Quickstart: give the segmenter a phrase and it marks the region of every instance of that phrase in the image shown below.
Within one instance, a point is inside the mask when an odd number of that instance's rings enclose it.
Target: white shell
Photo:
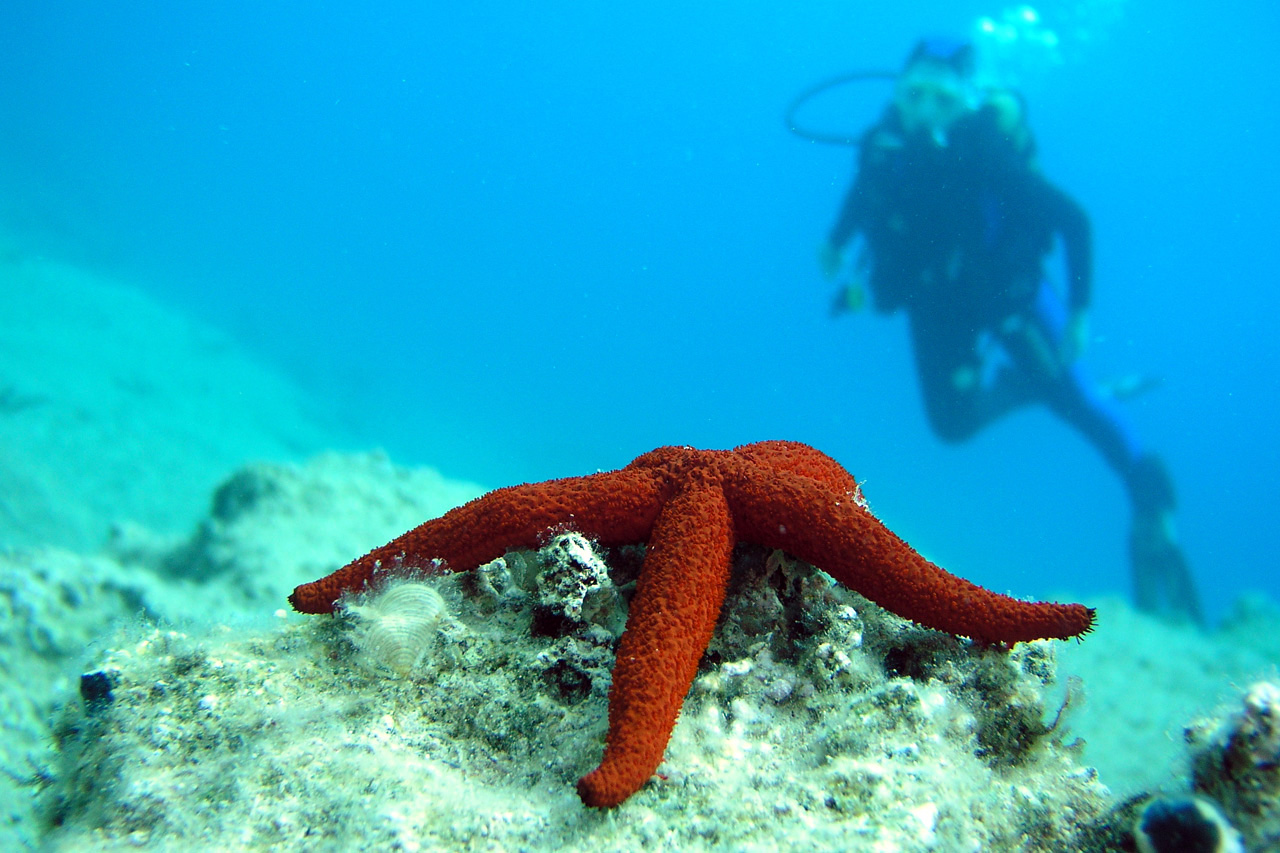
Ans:
[[[345,608],[355,623],[351,639],[361,654],[364,663],[375,668],[386,668],[401,676],[407,676],[420,665],[429,648],[447,608],[443,598],[431,585],[418,581],[398,581],[358,603],[347,604]]]

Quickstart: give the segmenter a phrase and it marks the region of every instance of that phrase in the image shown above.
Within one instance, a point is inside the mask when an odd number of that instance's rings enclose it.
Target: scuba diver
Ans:
[[[1107,395],[1088,380],[1076,360],[1086,340],[1091,281],[1090,221],[1078,203],[1043,177],[1035,163],[1035,148],[1020,97],[1009,89],[979,87],[974,79],[974,49],[968,44],[928,39],[917,44],[896,80],[893,97],[879,121],[861,136],[858,172],[818,258],[828,279],[840,274],[844,248],[858,235],[862,240],[855,270],[867,281],[874,311],[906,311],[928,421],[942,441],[962,442],[1002,415],[1027,404],[1040,402],[1086,437],[1123,481],[1133,508],[1129,542],[1136,606],[1169,619],[1204,623],[1190,568],[1174,536],[1175,489],[1167,469],[1159,457],[1143,450]],[[1045,278],[1044,261],[1053,249],[1055,236],[1061,239],[1067,276],[1065,299]],[[855,311],[865,298],[859,283],[843,288],[839,302]]]

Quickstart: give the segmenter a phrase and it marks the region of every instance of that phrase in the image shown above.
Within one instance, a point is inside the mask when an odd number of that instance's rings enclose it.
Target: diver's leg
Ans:
[[[969,439],[986,423],[979,410],[979,399],[971,383],[966,383],[963,378],[978,367],[973,341],[973,334],[967,330],[957,329],[951,319],[919,311],[910,311],[909,326],[913,344],[913,352],[927,418],[934,433],[943,441],[960,442]]]
[[[1135,459],[1126,481],[1133,506],[1133,520],[1129,541],[1135,600],[1139,609],[1177,620],[1187,620],[1203,626],[1204,618],[1194,580],[1186,556],[1177,542],[1173,519],[1176,502],[1175,490],[1166,466],[1158,456],[1148,453]]]
[[[1073,366],[1064,372],[1047,400],[1051,410],[1078,429],[1099,451],[1124,482],[1132,507],[1132,524],[1129,541],[1135,605],[1141,610],[1174,619],[1203,624],[1203,615],[1198,596],[1186,557],[1177,542],[1174,523],[1176,492],[1166,465],[1159,456],[1142,450],[1128,425],[1110,401],[1085,379],[1079,366]]]
[[[1160,457],[1142,450],[1133,432],[1114,405],[1088,380],[1079,364],[1045,363],[1045,352],[1058,352],[1065,323],[1065,312],[1047,283],[1034,313],[1025,319],[1025,326],[1002,340],[1014,359],[1042,388],[1042,398],[1053,412],[1077,429],[1098,451],[1123,480],[1129,495],[1133,514],[1130,546],[1135,602],[1140,610],[1203,624],[1203,614],[1187,560],[1176,541],[1173,522],[1176,498],[1172,479]]]

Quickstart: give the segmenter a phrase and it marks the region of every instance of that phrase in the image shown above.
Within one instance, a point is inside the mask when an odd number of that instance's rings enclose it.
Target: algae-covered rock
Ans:
[[[46,802],[54,850],[176,844],[227,849],[509,849],[633,850],[639,847],[745,849],[1056,850],[1078,848],[1080,833],[1107,812],[1106,791],[1053,724],[1058,701],[1044,699],[1053,671],[1053,645],[1033,642],[1010,651],[981,647],[898,620],[806,565],[754,548],[740,548],[725,617],[686,702],[657,778],[615,811],[587,810],[574,794],[574,781],[598,762],[602,749],[613,633],[600,627],[608,612],[554,635],[531,630],[564,566],[585,559],[571,542],[555,541],[540,554],[514,554],[478,573],[418,577],[449,604],[449,618],[430,639],[430,661],[403,673],[366,665],[360,614],[284,620],[276,627],[217,631],[200,635],[154,629],[124,634],[94,662],[87,698],[68,706],[59,726],[60,757]],[[591,589],[626,588],[626,577],[592,581]],[[565,594],[574,613],[582,599],[572,588]]]
[[[0,551],[0,671],[3,675],[0,703],[3,735],[0,740],[0,799],[4,806],[4,826],[12,828],[12,835],[0,829],[0,847],[15,844],[34,845],[37,832],[32,796],[48,782],[47,771],[51,761],[48,723],[56,708],[73,696],[76,686],[75,673],[90,643],[122,620],[149,613],[150,587],[145,572],[131,572],[107,557],[84,557],[57,547]]]
[[[216,581],[239,598],[233,606],[275,609],[302,576],[327,574],[362,552],[478,495],[483,490],[472,484],[449,481],[430,468],[408,469],[393,465],[383,452],[358,454],[324,453],[303,465],[258,463],[243,467],[220,485],[212,497],[210,514],[181,546],[148,555],[158,573],[177,579]]]
[[[117,626],[176,626],[203,635],[211,622],[262,626],[300,576],[322,567],[335,568],[351,556],[479,492],[475,486],[447,481],[431,469],[407,469],[391,465],[383,453],[325,454],[303,465],[255,464],[238,471],[214,492],[213,512],[185,542],[128,521],[115,525],[105,551],[89,557],[51,546],[0,550],[0,710],[6,725],[0,743],[0,800],[5,806],[5,820],[0,826],[0,849],[37,845],[40,832],[31,800],[51,783],[50,722],[58,706],[75,699],[86,665]]]
[[[337,617],[303,617],[283,612],[286,590],[335,567],[468,495],[434,489],[436,474],[399,469],[378,454],[326,455],[303,466],[249,465],[217,490],[209,517],[185,543],[121,525],[107,553],[92,558],[45,548],[0,555],[1,652],[6,670],[3,790],[11,828],[0,843],[54,849],[566,849],[570,850],[697,849],[1136,850],[1133,830],[1144,818],[1177,817],[1180,797],[1210,800],[1209,781],[1268,779],[1272,694],[1238,698],[1192,727],[1204,768],[1192,779],[1146,750],[1144,786],[1118,804],[1091,767],[1096,759],[1122,769],[1145,759],[1128,754],[1165,732],[1148,721],[1168,718],[1171,698],[1209,710],[1218,699],[1213,693],[1172,694],[1169,685],[1201,684],[1206,673],[1266,671],[1257,658],[1204,634],[1160,632],[1115,601],[1100,608],[1102,625],[1081,644],[1035,643],[990,649],[892,617],[813,568],[758,548],[738,547],[729,598],[656,778],[620,807],[604,813],[582,807],[573,783],[601,759],[613,657],[644,548],[599,549],[571,532],[551,538],[539,552],[515,552],[473,571],[452,575],[432,569],[349,596]],[[1075,660],[1084,688],[1056,683],[1059,657]],[[1240,755],[1257,764],[1253,777],[1240,773]],[[1265,811],[1268,801],[1243,797],[1240,804]]]
[[[1190,759],[1191,783],[1194,791],[1216,803],[1243,836],[1249,849],[1276,849],[1280,844],[1280,682],[1262,681],[1250,686],[1234,701],[1225,705],[1215,713],[1193,721],[1187,728],[1185,734]]]

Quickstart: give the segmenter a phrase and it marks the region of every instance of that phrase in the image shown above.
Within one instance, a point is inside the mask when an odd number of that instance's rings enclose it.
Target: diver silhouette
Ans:
[[[946,442],[964,441],[1004,413],[1039,402],[1086,437],[1123,481],[1132,506],[1130,553],[1135,603],[1142,610],[1174,620],[1204,621],[1189,565],[1174,535],[1175,488],[1162,459],[1142,449],[1109,396],[1087,378],[1076,360],[1086,340],[1092,269],[1090,224],[1082,206],[1040,174],[1022,99],[1009,89],[979,87],[974,79],[974,54],[971,44],[925,39],[910,54],[881,119],[861,136],[857,175],[818,258],[825,274],[833,279],[843,266],[843,248],[859,235],[863,238],[856,266],[858,277],[866,279],[874,311],[906,311],[927,416],[933,432]],[[1057,236],[1062,242],[1066,272],[1065,299],[1045,277],[1045,262]],[[843,287],[837,304],[857,310],[865,298],[860,282]]]

